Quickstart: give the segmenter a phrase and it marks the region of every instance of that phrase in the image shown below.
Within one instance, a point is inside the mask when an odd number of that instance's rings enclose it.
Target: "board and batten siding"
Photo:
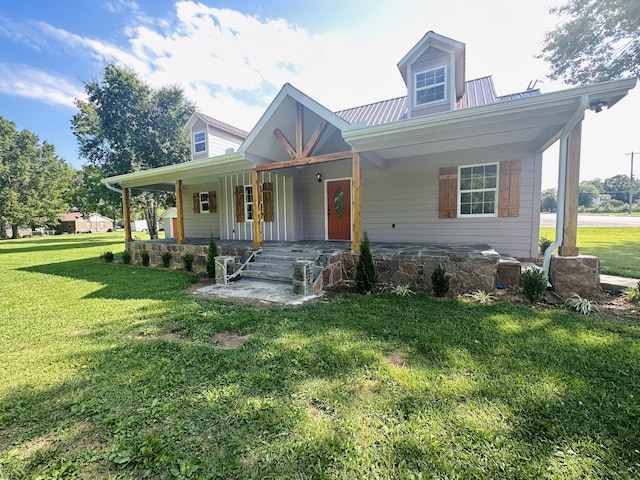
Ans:
[[[362,208],[362,228],[367,231],[372,242],[380,241],[445,243],[488,244],[500,253],[528,259],[537,256],[538,247],[541,155],[530,154],[499,156],[489,158],[466,158],[452,154],[426,158],[419,158],[388,161],[385,170],[374,169],[370,166],[363,169]],[[465,166],[503,161],[501,160],[522,160],[521,196],[519,217],[467,217],[448,219],[438,219],[439,179],[439,168],[449,166]]]
[[[294,237],[295,227],[293,201],[293,178],[269,172],[262,172],[260,183],[273,183],[273,202],[274,222],[263,222],[262,227],[264,241],[292,241]],[[220,216],[220,238],[231,240],[253,240],[253,222],[236,222],[235,207],[235,187],[252,185],[251,171],[245,171],[235,174],[223,176],[219,179],[218,202],[218,209]]]

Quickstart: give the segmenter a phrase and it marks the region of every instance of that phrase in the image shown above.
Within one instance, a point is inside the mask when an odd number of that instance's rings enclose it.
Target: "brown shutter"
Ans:
[[[519,217],[521,185],[521,160],[515,160],[513,161],[506,161],[500,162],[499,184],[498,205],[498,217]]]
[[[210,191],[208,192],[209,206],[209,213],[213,213],[217,212],[217,203],[216,192],[214,191]]]
[[[441,167],[439,174],[439,218],[456,218],[457,216],[458,173],[458,167]]]
[[[236,208],[235,216],[236,222],[240,223],[245,222],[244,205],[244,185],[239,185],[235,187],[235,210]]]
[[[262,185],[262,191],[263,213],[263,222],[273,222],[274,217],[273,198],[273,184],[269,182]]]
[[[193,196],[193,212],[196,213],[200,213],[200,206],[199,193],[194,193]]]

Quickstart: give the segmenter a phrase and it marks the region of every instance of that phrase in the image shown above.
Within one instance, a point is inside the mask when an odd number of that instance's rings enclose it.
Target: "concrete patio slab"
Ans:
[[[247,300],[280,305],[298,305],[317,297],[317,295],[307,296],[303,296],[294,294],[292,285],[285,283],[243,279],[242,280],[226,284],[221,284],[209,285],[198,289],[193,293],[194,295],[209,296],[226,299]]]

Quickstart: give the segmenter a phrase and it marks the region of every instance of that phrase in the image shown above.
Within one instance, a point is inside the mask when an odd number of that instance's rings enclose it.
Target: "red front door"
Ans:
[[[339,180],[337,181],[327,181],[327,226],[328,240],[351,240],[351,184],[350,180]]]

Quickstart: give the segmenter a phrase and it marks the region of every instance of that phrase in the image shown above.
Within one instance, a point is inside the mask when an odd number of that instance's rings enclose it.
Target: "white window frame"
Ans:
[[[194,154],[197,154],[206,152],[207,148],[207,138],[206,131],[199,131],[193,133],[193,150]],[[195,137],[202,134],[203,138],[201,141],[197,141]],[[198,150],[198,145],[203,145],[203,149],[202,150]]]
[[[209,213],[209,207],[210,203],[209,194],[208,192],[199,192],[200,213]]]
[[[413,80],[414,80],[414,107],[420,107],[431,104],[447,101],[447,65],[442,65],[435,68],[427,70],[423,70],[415,73]],[[418,87],[418,76],[443,69],[443,81],[420,87]],[[433,90],[441,86],[443,89],[443,98],[441,98],[420,103],[418,101],[418,93],[429,90]]]
[[[458,218],[464,218],[493,217],[498,217],[498,199],[499,177],[499,162],[488,162],[488,163],[458,166],[458,213]],[[467,188],[463,189],[463,181],[462,174],[464,169],[472,169],[481,167],[485,168],[490,166],[495,166],[495,186],[493,187],[482,186],[481,188]],[[493,192],[493,201],[494,209],[493,213],[463,213],[462,209],[463,201],[463,195],[468,194],[472,195],[482,193],[483,193]],[[482,204],[489,203],[483,197]],[[473,198],[471,204],[471,208],[473,208]],[[470,202],[463,202],[466,204]]]
[[[253,222],[255,215],[255,196],[253,192],[253,185],[244,185],[244,214],[245,222]],[[250,210],[251,212],[251,219],[249,214]],[[247,200],[251,197],[251,201]],[[251,210],[248,209],[251,205]]]

